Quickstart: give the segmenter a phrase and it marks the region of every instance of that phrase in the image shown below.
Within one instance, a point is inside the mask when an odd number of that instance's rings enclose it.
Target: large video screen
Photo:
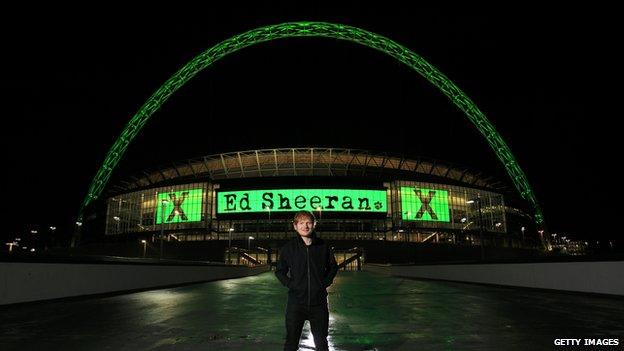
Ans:
[[[261,212],[282,212],[306,210],[311,211],[387,213],[387,199],[385,190],[337,189],[269,189],[265,190],[223,191],[217,193],[217,214],[227,214]]]
[[[413,221],[427,221],[450,222],[450,214],[448,196],[448,191],[437,189],[431,189],[415,187],[401,187],[400,192],[402,215],[402,220]]]
[[[166,223],[194,222],[201,221],[203,193],[203,189],[197,188],[195,189],[183,190],[179,191],[159,193],[156,209],[156,224]]]

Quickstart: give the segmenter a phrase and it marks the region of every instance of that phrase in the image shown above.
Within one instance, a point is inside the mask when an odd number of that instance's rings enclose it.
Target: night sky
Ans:
[[[86,10],[78,16],[20,11],[3,15],[12,20],[2,23],[2,108],[5,190],[3,213],[8,214],[3,236],[18,234],[32,225],[54,225],[65,231],[76,217],[91,180],[125,124],[154,91],[189,60],[214,45],[234,35],[262,26],[292,21],[323,21],[347,24],[381,34],[413,50],[444,73],[477,104],[501,134],[525,172],[543,208],[548,230],[580,238],[610,238],[618,235],[611,229],[615,224],[613,156],[615,149],[609,120],[617,113],[600,111],[616,69],[614,24],[603,12],[585,8],[547,11],[533,8],[486,12],[442,9],[406,9],[399,6],[369,6],[352,4],[339,8],[276,6],[171,10],[156,16],[138,12]],[[380,52],[352,43],[324,38],[297,38],[270,42],[249,48],[229,56],[197,75],[155,114],[129,148],[113,177],[122,178],[142,169],[202,155],[259,148],[315,146],[353,148],[444,160],[484,171],[512,185],[501,164],[480,134],[450,101],[414,71]]]

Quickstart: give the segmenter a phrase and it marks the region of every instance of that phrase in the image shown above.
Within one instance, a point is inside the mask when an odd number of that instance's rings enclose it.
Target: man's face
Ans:
[[[305,237],[309,237],[313,231],[313,230],[315,226],[315,222],[313,222],[311,218],[305,217],[300,217],[297,222],[293,224],[295,229],[300,236]]]

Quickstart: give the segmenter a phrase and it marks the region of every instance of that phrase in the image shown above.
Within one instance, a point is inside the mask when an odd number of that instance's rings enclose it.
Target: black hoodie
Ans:
[[[331,285],[338,270],[337,264],[332,251],[325,242],[313,233],[311,245],[307,246],[301,237],[298,235],[283,246],[280,252],[275,274],[282,284],[289,288],[288,299],[288,304],[313,305],[319,305],[327,302],[326,298],[327,296],[326,288]]]

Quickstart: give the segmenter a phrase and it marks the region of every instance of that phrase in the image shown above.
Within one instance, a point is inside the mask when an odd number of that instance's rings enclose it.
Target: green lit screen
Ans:
[[[445,190],[420,188],[414,187],[401,187],[400,190],[402,213],[402,219],[407,220],[449,222],[449,215],[448,192]]]
[[[156,215],[156,224],[167,223],[194,222],[201,221],[203,190],[202,188],[183,190],[174,192],[160,193],[158,195],[158,199]],[[166,200],[165,204],[162,200]]]
[[[217,213],[222,214],[276,211],[281,212],[306,210],[313,211],[349,212],[364,212],[385,213],[387,209],[386,190],[323,189],[272,189],[270,190],[226,191],[217,193]]]

